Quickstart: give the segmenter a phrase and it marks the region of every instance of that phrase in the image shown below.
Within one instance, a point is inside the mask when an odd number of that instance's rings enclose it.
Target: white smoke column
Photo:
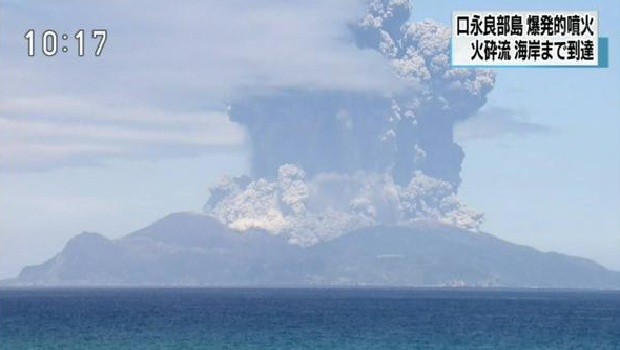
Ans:
[[[291,215],[298,216],[303,216],[306,212],[306,203],[305,203],[309,196],[309,190],[305,180],[305,173],[299,168],[293,165],[287,164],[280,167],[278,173],[278,182],[281,189],[281,200],[285,207],[284,210],[289,209]]]
[[[380,94],[355,91],[309,90],[294,86],[260,96],[246,96],[230,104],[230,119],[246,127],[252,143],[252,178],[227,179],[211,189],[211,196],[205,211],[237,230],[263,229],[276,234],[287,234],[292,243],[306,245],[333,238],[355,228],[383,224],[406,224],[422,220],[441,222],[475,230],[481,224],[482,216],[472,211],[457,199],[463,150],[453,140],[454,123],[470,117],[486,102],[486,96],[492,89],[495,76],[490,71],[467,69],[452,69],[449,64],[449,29],[434,22],[409,23],[410,5],[407,0],[372,0],[366,17],[350,26],[359,49],[376,50],[406,87]]]
[[[482,217],[469,209],[456,198],[452,186],[447,182],[416,173],[406,187],[397,186],[389,174],[380,175],[361,172],[352,175],[340,174],[321,174],[307,181],[302,169],[290,164],[285,164],[279,168],[278,180],[270,181],[262,177],[244,185],[245,178],[225,178],[210,190],[218,197],[212,197],[205,207],[206,211],[230,227],[242,231],[254,229],[265,230],[275,234],[286,234],[291,243],[305,246],[335,238],[346,232],[359,228],[375,225],[411,224],[421,221],[441,222],[471,229],[477,228]]]

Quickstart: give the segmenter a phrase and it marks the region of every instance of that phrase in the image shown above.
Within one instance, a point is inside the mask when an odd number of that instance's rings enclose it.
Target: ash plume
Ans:
[[[212,187],[212,196],[205,206],[205,210],[226,223],[232,228],[241,231],[256,229],[264,230],[277,234],[287,234],[291,243],[304,246],[335,238],[347,231],[380,224],[407,224],[422,221],[435,221],[475,230],[482,221],[481,214],[474,212],[458,200],[451,185],[445,181],[426,176],[419,172],[414,173],[406,187],[397,185],[389,174],[373,174],[358,172],[354,174],[322,173],[308,180],[302,169],[292,164],[284,164],[278,170],[278,176],[275,180],[223,177],[219,184]]]
[[[450,29],[434,22],[409,23],[410,3],[405,0],[374,0],[369,3],[368,14],[358,22],[350,25],[356,45],[361,50],[374,50],[381,54],[403,85],[391,91],[366,93],[355,91],[308,90],[297,87],[245,98],[232,102],[229,113],[230,119],[244,126],[252,142],[251,177],[227,178],[213,187],[205,211],[237,230],[260,229],[289,235],[291,243],[306,245],[333,238],[352,229],[379,224],[405,224],[420,220],[433,220],[476,230],[483,217],[469,209],[455,196],[461,181],[460,172],[464,154],[460,146],[454,142],[453,129],[456,122],[469,118],[483,105],[494,84],[494,73],[483,70],[450,68]]]

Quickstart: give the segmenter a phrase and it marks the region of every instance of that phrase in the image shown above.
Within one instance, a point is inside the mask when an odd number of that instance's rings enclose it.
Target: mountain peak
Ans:
[[[137,285],[197,285],[214,286],[237,285],[307,285],[448,286],[456,284],[466,286],[576,288],[620,289],[620,273],[607,270],[592,261],[555,253],[543,253],[532,248],[503,241],[489,234],[472,232],[447,225],[385,226],[370,227],[351,232],[335,239],[304,248],[287,243],[283,237],[259,231],[241,233],[229,229],[210,216],[191,213],[174,213],[120,239],[110,240],[98,233],[84,232],[69,241],[63,251],[43,264],[24,269],[14,284],[69,285],[107,285],[114,284]]]

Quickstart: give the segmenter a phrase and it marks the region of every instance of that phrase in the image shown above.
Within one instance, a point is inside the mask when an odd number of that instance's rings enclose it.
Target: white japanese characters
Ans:
[[[454,12],[452,24],[452,65],[457,66],[597,66],[599,62],[599,52],[598,13],[594,11],[586,12]]]

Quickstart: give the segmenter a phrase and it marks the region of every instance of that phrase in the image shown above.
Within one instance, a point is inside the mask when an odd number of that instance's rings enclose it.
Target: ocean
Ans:
[[[0,291],[0,350],[69,349],[149,349],[459,349],[620,349],[620,292],[586,291],[413,289],[344,289],[174,288],[149,289],[112,288],[80,289],[4,289]]]

